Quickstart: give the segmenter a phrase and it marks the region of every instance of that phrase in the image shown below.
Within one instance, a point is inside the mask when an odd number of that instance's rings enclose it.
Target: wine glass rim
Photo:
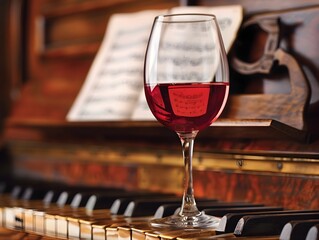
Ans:
[[[196,13],[179,13],[177,14],[167,14],[159,15],[155,17],[155,21],[159,21],[165,23],[175,23],[192,22],[205,22],[213,20],[216,20],[216,16],[214,14]],[[168,19],[172,17],[177,17],[177,18],[182,17],[184,16],[194,16],[201,17],[205,17],[207,18],[198,19],[176,20]]]

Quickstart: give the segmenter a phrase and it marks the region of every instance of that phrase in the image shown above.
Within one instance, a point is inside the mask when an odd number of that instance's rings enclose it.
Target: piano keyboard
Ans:
[[[319,210],[289,210],[278,207],[263,206],[262,204],[254,204],[242,202],[227,203],[212,199],[200,199],[196,202],[200,210],[220,218],[219,224],[215,229],[189,230],[164,230],[152,229],[148,224],[149,219],[165,217],[177,212],[180,204],[180,197],[169,194],[160,194],[149,192],[132,192],[119,189],[66,188],[59,186],[51,190],[44,190],[44,187],[22,187],[18,185],[10,187],[0,183],[0,239],[76,239],[131,240],[157,240],[174,239],[178,240],[199,239],[271,239],[292,240],[296,239],[319,240]]]

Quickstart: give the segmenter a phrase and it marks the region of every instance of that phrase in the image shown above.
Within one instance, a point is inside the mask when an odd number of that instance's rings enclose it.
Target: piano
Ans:
[[[159,0],[142,1],[138,0],[82,0],[2,0],[0,4],[0,47],[2,53],[0,57],[0,239],[9,239],[228,239],[318,239],[319,180],[319,53],[317,46],[319,19],[319,4],[314,0],[281,1],[243,0],[193,0],[189,1]],[[194,156],[194,185],[198,206],[213,215],[220,217],[220,224],[217,229],[190,232],[176,231],[158,232],[149,228],[147,222],[150,217],[166,215],[176,210],[176,199],[181,196],[183,186],[183,165],[178,137],[155,121],[100,121],[68,122],[66,116],[82,86],[102,41],[109,18],[113,13],[127,13],[150,9],[168,9],[179,5],[214,6],[237,4],[243,6],[244,18],[235,41],[228,55],[231,75],[231,92],[225,110],[219,120],[200,134],[196,140]],[[160,204],[155,207],[146,208],[151,202]],[[139,203],[143,211],[137,210]]]

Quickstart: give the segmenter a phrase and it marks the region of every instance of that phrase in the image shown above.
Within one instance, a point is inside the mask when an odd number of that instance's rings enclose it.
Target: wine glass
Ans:
[[[219,27],[215,16],[206,14],[171,14],[158,16],[154,20],[145,56],[144,69],[144,91],[150,109],[158,121],[170,129],[176,132],[181,140],[185,171],[184,193],[179,213],[165,218],[151,220],[151,226],[161,228],[181,228],[192,229],[213,227],[218,224],[218,219],[199,211],[196,205],[193,188],[192,161],[194,140],[198,132],[210,126],[220,115],[225,105],[229,90],[229,76],[227,59]]]

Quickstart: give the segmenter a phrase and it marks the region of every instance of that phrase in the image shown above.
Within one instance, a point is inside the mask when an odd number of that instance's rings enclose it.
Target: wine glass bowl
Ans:
[[[210,126],[220,115],[226,103],[229,90],[229,78],[227,58],[218,24],[215,16],[206,14],[172,14],[157,16],[154,21],[146,51],[144,67],[144,87],[146,99],[150,109],[157,120],[168,128],[176,132],[181,140],[185,171],[185,184],[181,207],[178,214],[165,218],[152,220],[151,225],[155,227],[186,228],[204,228],[216,226],[216,218],[206,215],[198,210],[194,195],[192,172],[192,160],[194,140],[198,132]]]

